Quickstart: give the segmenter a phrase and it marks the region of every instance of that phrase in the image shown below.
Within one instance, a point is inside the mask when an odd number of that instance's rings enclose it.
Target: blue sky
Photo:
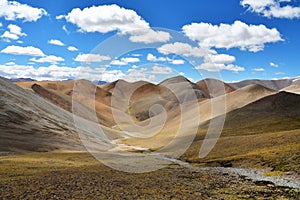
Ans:
[[[228,82],[254,78],[261,79],[278,79],[288,77],[295,77],[300,75],[300,59],[299,55],[300,37],[300,2],[293,0],[246,0],[226,1],[222,0],[208,1],[151,0],[145,0],[138,2],[133,0],[105,1],[67,1],[63,0],[55,1],[14,1],[0,0],[0,75],[9,78],[23,77],[41,80],[58,80],[82,78],[97,80],[112,81],[118,79],[133,81],[142,79],[154,82],[158,82],[165,78],[179,75],[183,75],[195,81],[208,77],[218,78]]]

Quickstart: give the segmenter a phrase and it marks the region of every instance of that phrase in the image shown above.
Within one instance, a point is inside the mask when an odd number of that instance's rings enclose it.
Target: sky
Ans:
[[[110,82],[119,79],[130,81],[144,80],[158,83],[166,78],[175,76],[182,75],[195,82],[205,78],[217,78],[227,82],[233,82],[248,79],[278,79],[296,77],[300,76],[300,1],[292,0],[191,0],[187,1],[171,0],[145,0],[141,1],[133,0],[70,1],[64,0],[42,0],[36,1],[22,0],[16,1],[0,0],[0,76],[8,78],[30,78],[38,80],[63,80],[85,78],[93,81],[98,80]]]

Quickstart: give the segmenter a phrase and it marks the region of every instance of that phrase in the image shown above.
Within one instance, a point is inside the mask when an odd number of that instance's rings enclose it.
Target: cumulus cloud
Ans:
[[[148,53],[147,56],[147,60],[153,62],[168,62],[174,65],[179,65],[184,64],[185,61],[180,59],[178,59],[174,60],[167,57],[158,57],[150,53]]]
[[[78,62],[86,62],[84,63],[99,62],[106,61],[112,59],[108,56],[97,54],[79,54],[74,60]]]
[[[174,42],[176,43],[165,44],[158,48],[157,50],[161,53],[166,55],[171,54],[175,54],[184,56],[188,57],[191,56],[198,57],[202,57],[210,53],[217,53],[213,50],[210,50],[206,48],[194,47],[193,48],[190,44],[179,42]]]
[[[121,66],[129,64],[125,62],[120,60],[114,60],[109,64],[114,65],[118,65]]]
[[[31,58],[30,61],[41,63],[46,63],[57,64],[59,62],[64,61],[64,58],[58,56],[50,55],[48,56],[42,57],[38,59],[35,58]]]
[[[185,61],[180,59],[175,59],[177,60],[173,60],[170,62],[174,65],[181,65],[185,63]]]
[[[14,1],[0,0],[0,17],[4,17],[6,21],[7,20],[11,20],[22,19],[25,21],[36,21],[44,15],[47,15],[47,13],[45,9],[32,7],[26,4],[22,4],[16,1]]]
[[[273,67],[277,68],[278,66],[279,65],[272,62],[271,62],[268,64],[272,67]]]
[[[119,65],[121,66],[126,65],[130,63],[133,63],[140,62],[140,59],[136,57],[125,57],[123,58],[122,58],[118,60],[119,59],[114,60],[109,64],[114,65]]]
[[[26,47],[11,45],[13,46],[8,46],[0,51],[3,53],[16,55],[20,55],[37,56],[45,56],[45,54],[38,48],[32,46],[28,46]]]
[[[8,30],[3,33],[0,37],[8,41],[13,40],[18,40],[21,36],[25,36],[28,34],[23,33],[21,28],[19,26],[12,24],[10,24],[7,26]]]
[[[98,81],[100,80],[110,82],[120,79],[123,79],[130,82],[143,80],[148,81],[156,81],[156,75],[169,75],[173,73],[172,69],[168,67],[153,66],[152,68],[131,68],[124,72],[120,70],[110,70],[104,67],[93,68],[86,66],[71,67],[65,66],[60,66],[53,64],[49,66],[34,67],[33,65],[19,65],[11,62],[4,65],[0,65],[0,76],[8,78],[18,78],[22,77],[26,78],[30,78],[38,80],[55,80],[78,79],[85,79],[93,81]]]
[[[147,60],[149,61],[156,62],[160,62],[171,61],[171,59],[167,57],[157,57],[154,55],[150,53],[148,53],[147,56]]]
[[[246,69],[244,68],[236,65],[230,64],[221,64],[211,63],[207,62],[209,63],[204,63],[196,67],[196,69],[210,71],[217,71],[226,70],[236,72],[244,71]]]
[[[230,55],[224,54],[212,54],[214,55],[209,55],[205,58],[210,62],[218,64],[223,64],[221,63],[225,64],[232,63],[236,61],[235,57]]]
[[[171,37],[169,33],[161,31],[155,31],[151,29],[149,23],[140,17],[135,11],[128,9],[123,8],[117,5],[111,5],[93,6],[82,10],[79,8],[75,8],[69,13],[64,17],[67,21],[74,24],[78,26],[82,32],[95,32],[106,33],[116,31],[121,34],[125,34],[130,35],[130,40],[134,42],[154,43],[157,42],[164,42],[168,41]],[[62,18],[62,16],[57,16],[58,19]]]
[[[197,66],[196,65],[196,69],[210,71],[217,71],[226,70],[234,72],[244,71],[246,69],[243,67],[232,64],[236,60],[234,56],[229,55],[225,54],[210,54],[205,56],[204,55],[204,59],[203,63]]]
[[[108,82],[112,82],[119,79],[124,79],[131,82],[141,80],[150,81],[155,79],[154,75],[149,73],[146,68],[134,69],[130,69],[126,72],[122,72],[121,70],[109,70],[106,68],[98,67],[100,68],[93,68],[85,66],[74,67],[60,66],[56,65],[44,66],[36,68],[31,65],[22,65],[12,64],[10,65],[0,65],[0,76],[8,78],[20,78],[18,77],[31,78],[37,80],[56,80],[79,79],[85,79],[93,81],[98,81],[100,80]]]
[[[275,28],[270,29],[263,25],[249,25],[244,23],[240,21],[236,21],[232,24],[227,24],[213,25],[209,23],[193,23],[189,25],[185,25],[182,29],[185,35],[191,39],[191,40],[198,41],[199,46],[207,48],[215,47],[216,48],[224,48],[228,49],[236,47],[242,50],[247,50],[253,52],[257,52],[263,50],[266,43],[274,43],[279,41],[283,41],[278,30]]]
[[[73,46],[69,46],[67,49],[70,51],[78,51],[78,49],[77,48]]]
[[[104,68],[93,68],[82,66],[77,67],[73,68],[74,67],[68,67],[64,66],[64,67],[56,65],[44,66],[36,68],[31,65],[19,65],[15,64],[13,65],[0,65],[0,76],[8,78],[17,78],[21,77],[28,78],[32,78],[38,80],[56,80],[77,79],[84,78],[92,81],[99,80],[110,82],[125,77],[125,75],[122,71],[118,70],[112,70],[108,71]]]
[[[253,0],[241,0],[240,3],[243,7],[248,8],[249,11],[257,13],[265,17],[272,18],[270,17],[279,18],[286,18],[291,19],[296,18],[300,18],[300,7],[296,7],[289,5],[282,6],[281,4],[291,2],[291,0],[259,0],[261,1]]]
[[[123,57],[125,58],[121,58],[121,61],[128,63],[133,63],[140,62],[140,59],[135,57]]]
[[[169,67],[165,67],[157,66],[156,65],[152,67],[152,72],[150,73],[157,74],[171,74],[173,73],[173,69]]]
[[[263,68],[253,68],[253,71],[260,72],[262,72],[266,70]]]
[[[55,39],[52,39],[47,42],[50,44],[61,46],[64,46],[64,43],[59,40]]]
[[[131,82],[143,80],[145,81],[149,81],[149,76],[150,76],[148,71],[147,68],[130,68],[132,69],[128,69],[126,76],[127,77],[124,77],[126,80]]]
[[[4,65],[15,65],[15,62],[14,62],[10,61],[12,62],[8,62]]]
[[[169,41],[170,37],[170,34],[168,32],[160,31],[154,31],[150,29],[146,31],[145,32],[145,33],[138,34],[134,35],[132,35],[129,37],[130,41],[134,42],[147,43],[145,44],[160,42],[165,42]]]

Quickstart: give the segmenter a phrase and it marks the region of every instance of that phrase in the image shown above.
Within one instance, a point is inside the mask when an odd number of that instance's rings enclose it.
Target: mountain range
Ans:
[[[243,166],[260,165],[258,154],[264,151],[271,151],[273,156],[266,158],[264,162],[274,168],[289,155],[299,155],[300,127],[300,86],[296,79],[276,80],[248,80],[237,83],[227,83],[214,79],[205,79],[195,83],[181,76],[167,79],[158,84],[141,81],[131,83],[120,80],[100,86],[86,80],[48,81],[41,81],[27,80],[13,83],[5,78],[0,78],[0,152],[5,153],[19,153],[49,151],[57,150],[64,151],[84,151],[84,147],[78,134],[78,130],[74,124],[74,114],[84,122],[98,124],[109,133],[108,137],[112,141],[118,140],[119,144],[149,149],[153,151],[161,149],[170,142],[181,125],[184,124],[184,133],[187,137],[195,126],[195,120],[199,119],[196,135],[194,141],[181,158],[186,161],[206,165],[213,163],[231,162],[234,166]],[[221,119],[225,119],[221,135],[215,147],[204,160],[198,157],[200,147],[203,142],[211,121]],[[135,130],[137,124],[140,128],[140,134],[153,135],[146,138],[133,136],[127,133]],[[287,170],[299,171],[299,165],[280,163]],[[81,133],[87,136],[96,134],[95,130],[82,128]],[[246,145],[242,142],[243,138],[253,141]],[[300,161],[298,156],[293,156],[294,161]],[[199,110],[198,115],[195,111],[195,105]],[[189,118],[182,119],[183,113]],[[162,120],[164,120],[164,126],[160,128]],[[185,110],[181,110],[183,105]]]

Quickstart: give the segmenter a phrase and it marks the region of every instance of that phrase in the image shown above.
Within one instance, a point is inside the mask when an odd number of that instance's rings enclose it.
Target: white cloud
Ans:
[[[275,72],[275,75],[284,75],[286,73],[282,72]]]
[[[47,42],[50,44],[61,46],[64,46],[64,43],[59,40],[55,39],[52,39]]]
[[[0,21],[0,27],[4,26],[3,25]]]
[[[66,27],[66,25],[63,25],[62,27],[63,31],[67,34],[70,34],[70,32]]]
[[[118,60],[114,60],[109,64],[114,65],[120,65],[121,66],[129,64],[123,61]]]
[[[204,62],[200,65],[195,67],[198,69],[209,71],[217,71],[226,70],[235,72],[244,71],[245,69],[245,68],[232,64],[236,60],[234,56],[229,55],[225,54],[211,54],[204,56]]]
[[[260,72],[262,72],[266,70],[263,68],[254,68],[253,71]]]
[[[135,57],[125,57],[123,58],[119,59],[121,60],[114,60],[109,64],[114,65],[119,65],[121,66],[126,65],[130,63],[133,63],[140,62],[140,59]]]
[[[0,0],[0,17],[4,17],[6,21],[7,20],[11,20],[22,19],[25,21],[36,21],[44,15],[47,15],[47,11],[41,8],[35,8],[30,6],[26,4],[22,4],[16,1],[14,1]]]
[[[69,46],[67,49],[70,51],[78,51],[78,49],[77,48],[73,46]]]
[[[12,24],[10,24],[6,27],[10,30],[5,31],[0,37],[8,41],[13,40],[17,40],[22,36],[26,36],[26,34],[22,32],[22,30],[19,26]]]
[[[210,50],[205,48],[195,47],[193,47],[187,43],[175,42],[176,43],[172,43],[163,45],[157,49],[159,52],[166,55],[171,54],[175,54],[184,56],[188,57],[191,56],[198,57],[202,57],[210,53],[217,53],[213,50]]]
[[[171,59],[167,57],[157,57],[154,55],[150,53],[148,53],[147,56],[147,60],[149,61],[156,62],[160,62],[171,61]]]
[[[130,82],[143,80],[148,81],[156,81],[156,74],[168,74],[173,73],[172,69],[168,67],[160,67],[156,66],[149,70],[146,68],[142,68],[130,69],[126,72],[119,70],[109,70],[109,68],[101,67],[97,68],[93,68],[85,66],[74,67],[60,66],[56,65],[44,66],[36,68],[31,65],[18,65],[14,63],[9,63],[11,64],[0,65],[0,76],[8,78],[18,78],[22,77],[26,78],[30,78],[38,80],[55,80],[78,79],[85,79],[93,81],[100,80],[110,82],[120,79],[123,79]]]
[[[8,62],[4,65],[15,65],[15,62]]]
[[[148,61],[157,62],[168,62],[174,65],[179,65],[184,64],[185,61],[180,59],[173,60],[167,57],[157,57],[154,55],[150,53],[147,55],[147,59]]]
[[[168,67],[153,66],[152,68],[152,72],[150,73],[157,74],[172,74],[173,72],[172,68]]]
[[[157,42],[164,42],[168,41],[171,37],[169,33],[161,31],[155,31],[151,29],[149,23],[143,19],[133,10],[123,8],[114,4],[112,5],[93,6],[82,10],[78,8],[75,8],[69,13],[64,17],[67,21],[74,24],[78,26],[82,32],[95,32],[106,33],[116,31],[121,34],[126,34],[130,35],[130,40],[134,42],[154,43]],[[57,18],[62,18],[62,16],[57,16]]]
[[[185,61],[180,59],[176,59],[178,60],[173,60],[170,62],[174,65],[181,65],[185,63]]]
[[[289,19],[300,18],[300,7],[296,7],[289,5],[281,6],[281,3],[287,3],[292,1],[290,0],[259,0],[261,1],[253,0],[241,0],[240,4],[244,7],[249,9],[249,11],[257,13],[269,18],[273,17],[276,18],[287,18]]]
[[[94,81],[95,80],[101,80],[111,82],[121,78],[125,78],[125,74],[119,70],[112,70],[108,71],[104,68],[94,68],[86,67],[82,66],[74,68],[70,67],[53,65],[43,67],[35,68],[30,65],[18,65],[0,65],[0,76],[8,78],[18,78],[22,77],[27,78],[32,78],[38,80],[55,80],[78,79],[86,79]]]
[[[45,54],[39,49],[35,47],[31,46],[24,47],[12,45],[13,46],[8,46],[0,51],[2,52],[0,53],[12,54],[16,55],[20,55],[37,56],[45,56]]]
[[[236,65],[230,64],[222,64],[208,63],[204,63],[196,67],[196,69],[210,71],[217,71],[226,70],[236,72],[244,71],[245,69],[242,67]]]
[[[74,60],[78,62],[83,62],[87,63],[96,62],[100,62],[112,59],[108,56],[97,54],[79,54]]]
[[[128,63],[131,63],[140,62],[140,59],[135,57],[123,57],[125,58],[121,58],[121,61]]]
[[[191,40],[198,41],[201,47],[209,48],[213,47],[218,48],[224,48],[228,49],[236,47],[242,50],[248,50],[252,52],[257,52],[263,50],[266,43],[274,43],[279,41],[283,41],[280,34],[276,28],[269,29],[264,25],[249,25],[244,23],[240,21],[236,21],[232,24],[226,24],[214,25],[207,23],[191,23],[193,24],[183,26],[183,31],[187,37],[189,37]]]
[[[144,33],[135,35],[132,35],[129,37],[130,41],[135,42],[139,42],[148,44],[151,43],[161,42],[165,42],[169,41],[170,37],[170,34],[168,32],[160,31],[154,31],[150,29]]]
[[[35,58],[31,58],[30,61],[41,63],[46,63],[57,64],[59,62],[64,61],[64,58],[58,56],[50,55],[48,56],[42,57],[38,59]]]
[[[272,67],[276,67],[277,69],[278,66],[279,65],[272,62],[271,62],[268,64]]]
[[[56,16],[57,21],[58,20],[60,20],[66,17],[63,15],[58,15],[60,16]]]
[[[126,76],[127,77],[124,77],[126,80],[131,82],[143,80],[148,81],[149,74],[148,73],[147,69],[145,68],[140,68],[136,69],[130,68],[132,69],[128,69]]]
[[[206,57],[209,61],[217,64],[221,64],[221,63],[225,64],[232,63],[236,61],[235,57],[230,55],[224,54],[211,54],[213,55],[208,55],[208,57]]]

